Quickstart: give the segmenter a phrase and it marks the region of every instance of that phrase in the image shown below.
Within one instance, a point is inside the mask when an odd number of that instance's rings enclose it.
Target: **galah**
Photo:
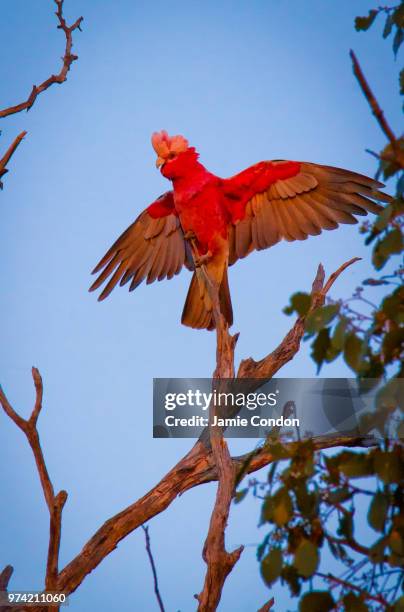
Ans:
[[[193,328],[213,329],[215,325],[212,308],[211,292],[207,286],[205,273],[218,291],[221,311],[230,327],[234,319],[228,282],[228,267],[253,251],[271,247],[282,239],[289,241],[304,240],[310,235],[319,235],[323,229],[332,230],[342,223],[353,224],[358,222],[354,215],[362,216],[370,212],[378,214],[383,208],[373,200],[388,202],[392,198],[378,190],[383,184],[373,179],[348,170],[307,162],[277,160],[260,162],[229,178],[223,179],[208,171],[199,161],[199,155],[182,135],[170,137],[165,130],[152,134],[152,145],[157,155],[156,166],[172,184],[172,188],[147,207],[116,241],[92,271],[100,274],[89,290],[94,291],[109,279],[98,299],[105,299],[117,284],[124,285],[130,282],[129,291],[133,290],[145,279],[148,284],[156,280],[170,279],[184,267],[194,271],[182,315],[182,323]]]

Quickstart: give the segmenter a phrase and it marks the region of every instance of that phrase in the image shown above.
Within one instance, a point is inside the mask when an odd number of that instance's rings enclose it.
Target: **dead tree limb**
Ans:
[[[301,341],[303,337],[305,329],[305,317],[299,317],[296,321],[294,325],[276,349],[258,362],[251,358],[241,361],[237,375],[238,378],[256,379],[270,379],[288,362],[294,357],[299,350]],[[329,278],[324,285],[325,275],[323,267],[320,263],[317,273],[312,285],[311,295],[312,301],[309,313],[318,307],[323,305],[327,294],[334,282],[345,269],[360,259],[357,256],[341,265]],[[262,380],[258,383],[262,385]]]
[[[0,612],[11,612],[12,608],[6,603],[4,596],[7,598],[7,592],[8,584],[13,573],[13,568],[11,565],[7,565],[0,573]]]
[[[95,569],[118,545],[122,539],[146,522],[166,509],[179,495],[196,486],[218,480],[219,476],[218,467],[210,447],[197,440],[193,448],[147,494],[105,522],[88,541],[79,554],[59,572],[55,581],[55,563],[48,563],[50,579],[54,590],[70,594],[76,590],[89,573]],[[25,434],[33,450],[45,496],[52,510],[57,503],[40,447],[36,424],[41,404],[42,385],[38,372],[34,369],[33,373],[36,390],[36,400],[30,419],[25,420],[16,413],[2,390],[0,388],[0,401],[5,412]],[[261,366],[254,366],[253,371],[262,372],[265,379],[273,375],[298,352],[304,331],[304,319],[299,318],[277,348],[261,362],[253,362]],[[235,475],[245,468],[245,473],[252,473],[271,463],[274,459],[271,454],[270,446],[264,445],[259,451],[232,458],[233,468]],[[316,450],[341,446],[363,446],[363,438],[353,434],[335,434],[337,435],[314,438],[313,443]],[[333,281],[353,260],[340,267],[324,285],[324,270],[320,265],[312,290],[312,307],[321,304]],[[54,512],[54,543],[49,553],[49,559],[56,559],[55,553],[60,537],[60,518],[64,500],[59,498],[60,514]],[[251,366],[242,368],[243,363],[250,363],[254,360],[246,360],[240,365],[242,376],[251,376]]]
[[[17,148],[28,132],[24,131],[17,136],[9,147],[6,152],[0,160],[0,189],[4,188],[1,179],[8,171],[7,165]]]
[[[220,601],[225,580],[239,559],[244,547],[242,546],[230,553],[225,548],[225,532],[228,520],[236,482],[236,471],[224,435],[222,428],[214,424],[214,418],[217,414],[217,407],[213,401],[210,406],[209,421],[210,445],[214,463],[217,471],[218,485],[214,507],[212,512],[207,536],[205,541],[202,555],[207,567],[203,589],[196,597],[199,603],[197,612],[209,612],[216,609]],[[222,379],[234,378],[234,351],[238,336],[230,336],[228,326],[220,310],[219,295],[219,286],[212,283],[203,265],[202,270],[211,295],[216,331],[217,344],[216,355],[216,367],[213,378],[214,382],[218,381],[219,386]]]
[[[6,414],[17,426],[25,435],[33,453],[45,500],[48,508],[50,519],[50,529],[48,553],[45,581],[46,589],[50,590],[55,589],[58,572],[58,562],[61,532],[61,526],[62,510],[67,498],[67,491],[61,491],[55,496],[53,485],[49,476],[40,442],[37,426],[37,421],[42,408],[43,388],[42,380],[38,370],[32,367],[32,375],[36,391],[35,402],[29,419],[22,418],[15,410],[0,387],[0,402]]]
[[[368,102],[373,114],[378,122],[380,127],[390,143],[394,152],[395,160],[400,167],[404,170],[404,153],[400,146],[400,144],[388,122],[365,76],[357,58],[353,50],[350,50],[350,56],[352,61],[354,74],[358,82],[365,97]]]
[[[263,605],[258,611],[259,612],[270,612],[275,602],[273,597],[268,602]]]
[[[39,85],[34,85],[26,101],[10,107],[0,110],[0,119],[24,111],[29,111],[40,94],[54,84],[60,84],[66,81],[72,63],[78,59],[77,55],[72,54],[73,40],[73,32],[77,29],[81,30],[81,25],[83,17],[78,18],[71,26],[68,26],[63,15],[63,6],[64,0],[54,0],[57,7],[56,14],[59,24],[57,28],[63,30],[66,41],[64,54],[62,58],[62,65],[59,73],[51,76]],[[4,155],[0,160],[0,189],[4,188],[1,179],[8,171],[7,165],[19,145],[27,133],[23,130],[14,140]]]
[[[51,85],[65,82],[72,63],[78,59],[77,55],[72,54],[73,39],[72,34],[77,29],[81,30],[81,24],[84,17],[80,17],[69,27],[63,15],[63,8],[64,0],[54,0],[57,7],[56,14],[59,24],[57,28],[63,30],[66,41],[64,54],[62,58],[62,65],[58,74],[53,74],[39,85],[33,85],[31,92],[26,101],[10,107],[0,110],[0,119],[20,112],[24,110],[28,111],[34,104],[39,94],[48,89]]]

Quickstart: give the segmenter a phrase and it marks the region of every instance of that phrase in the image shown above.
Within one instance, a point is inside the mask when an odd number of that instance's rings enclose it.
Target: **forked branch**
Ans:
[[[34,104],[39,94],[46,90],[55,83],[60,84],[65,82],[72,63],[78,59],[77,55],[72,54],[73,38],[73,33],[76,29],[80,30],[83,17],[78,18],[71,26],[68,26],[63,15],[63,6],[64,0],[54,0],[57,7],[56,14],[59,24],[57,28],[63,30],[66,41],[64,54],[62,58],[62,65],[58,74],[52,75],[39,85],[33,85],[32,89],[29,96],[25,101],[13,106],[0,110],[0,119],[20,112],[25,110],[28,111]],[[3,189],[2,177],[8,172],[7,165],[19,145],[27,133],[23,130],[14,140],[6,152],[0,160],[0,189]]]
[[[56,14],[59,24],[57,28],[63,30],[66,41],[64,54],[62,58],[62,65],[58,74],[53,74],[39,85],[33,85],[32,89],[28,97],[25,101],[13,106],[0,110],[0,119],[20,112],[24,110],[29,110],[35,102],[39,94],[48,89],[51,85],[63,83],[66,79],[72,63],[78,59],[77,55],[72,54],[73,38],[72,34],[77,29],[81,30],[81,24],[84,17],[80,17],[69,27],[63,15],[63,8],[64,0],[54,0],[57,7]]]
[[[42,383],[38,373],[34,368],[33,373],[36,390],[36,400],[30,419],[26,420],[16,413],[2,390],[0,390],[0,401],[5,412],[26,435],[33,451],[47,502],[52,510],[51,533],[53,528],[53,544],[49,546],[48,575],[54,590],[69,593],[75,591],[89,573],[95,569],[109,553],[115,549],[121,540],[140,526],[167,508],[179,495],[196,486],[220,479],[220,474],[231,470],[235,474],[255,472],[273,461],[270,446],[265,445],[259,451],[232,458],[230,464],[226,454],[221,454],[223,442],[218,442],[219,452],[215,458],[211,446],[198,441],[185,457],[164,476],[162,480],[144,496],[105,522],[90,539],[79,553],[64,569],[57,573],[55,561],[60,537],[60,524],[61,512],[65,500],[62,493],[55,497],[45,465],[36,430],[36,422],[42,406]],[[260,376],[268,379],[298,352],[304,332],[304,318],[299,318],[277,348],[261,361],[247,360],[241,363],[239,370],[240,377]],[[228,486],[223,484],[215,504],[216,509],[223,507],[224,514],[217,513],[212,519],[213,524],[208,545],[205,550],[211,550],[214,541],[215,551],[223,550],[235,564],[241,551],[227,553],[224,548],[224,528],[228,515],[228,501],[233,492],[234,481],[229,480]],[[357,259],[344,263],[324,284],[324,270],[320,265],[312,289],[312,308],[322,304],[331,285],[346,267]],[[365,442],[356,434],[338,434],[315,438],[313,442],[316,450],[341,446],[362,446]],[[216,551],[207,562],[213,570],[213,560],[219,558]],[[229,367],[228,355],[221,364],[221,368]],[[230,345],[234,350],[235,340],[234,335]],[[225,338],[220,341],[230,342]]]
[[[299,317],[296,321],[294,325],[276,349],[258,362],[251,358],[241,361],[237,374],[237,378],[260,379],[259,384],[262,384],[262,379],[270,379],[288,362],[294,357],[299,350],[301,341],[304,335],[305,329],[305,321],[306,317]],[[332,273],[324,285],[325,276],[324,269],[321,263],[318,267],[317,273],[312,285],[310,314],[315,309],[324,304],[326,296],[334,283],[346,268],[360,260],[360,258],[356,257],[341,265],[334,273]]]
[[[47,564],[45,580],[45,585],[48,590],[55,589],[58,572],[58,562],[61,532],[62,510],[67,498],[67,492],[61,491],[55,496],[53,485],[49,476],[40,442],[37,426],[37,421],[42,408],[43,388],[42,380],[38,370],[32,367],[32,375],[36,391],[35,398],[35,402],[29,419],[25,419],[20,416],[13,407],[0,386],[0,402],[6,414],[17,426],[25,435],[32,450],[34,457],[45,500],[48,508],[50,519],[50,529]]]

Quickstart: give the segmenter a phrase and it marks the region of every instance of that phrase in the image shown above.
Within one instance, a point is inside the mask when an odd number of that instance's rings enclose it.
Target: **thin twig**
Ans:
[[[157,572],[153,556],[151,549],[151,545],[149,531],[149,527],[142,524],[142,528],[145,534],[146,549],[152,570],[154,586],[154,590],[159,607],[161,612],[165,612],[165,610],[159,589],[158,582]]]
[[[381,108],[366,79],[358,60],[353,50],[350,50],[350,56],[352,61],[354,74],[358,81],[364,95],[370,106],[372,111],[385,135],[390,142],[395,155],[395,161],[404,169],[404,154],[400,147],[399,143],[392,129],[387,121]]]
[[[270,612],[270,611],[274,605],[275,601],[274,598],[271,598],[268,602],[263,605],[258,611],[259,612]]]
[[[376,602],[386,607],[388,606],[388,603],[381,594],[374,596],[364,590],[364,589],[349,582],[329,574],[324,574],[317,571],[315,575],[327,581],[334,583],[334,585],[338,585],[358,592],[366,599]]]
[[[0,110],[0,119],[25,110],[29,110],[35,102],[39,94],[48,89],[51,85],[63,83],[66,79],[72,63],[78,59],[78,56],[71,53],[73,42],[72,33],[77,29],[81,30],[81,24],[84,17],[80,17],[70,26],[68,26],[63,15],[63,6],[64,0],[54,0],[57,6],[56,15],[59,22],[58,29],[63,30],[66,40],[64,55],[62,59],[62,64],[60,72],[56,75],[52,75],[38,86],[34,85],[29,96],[26,101],[10,107]]]
[[[256,387],[264,383],[262,379],[270,379],[288,362],[295,356],[299,349],[305,330],[305,317],[299,317],[292,328],[286,335],[278,347],[271,353],[259,361],[249,358],[241,361],[236,378],[257,379],[255,383]],[[327,293],[336,280],[346,268],[360,259],[356,257],[344,263],[333,273],[330,276],[326,283],[324,284],[325,275],[323,266],[319,264],[316,276],[313,282],[311,293],[312,303],[308,314],[318,307],[324,304]]]

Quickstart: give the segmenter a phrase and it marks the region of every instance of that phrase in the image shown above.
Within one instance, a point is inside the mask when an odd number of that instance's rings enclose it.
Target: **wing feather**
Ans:
[[[384,185],[378,181],[355,172],[329,166],[303,162],[261,162],[233,177],[223,181],[224,191],[228,198],[228,206],[231,218],[234,219],[229,231],[229,265],[249,254],[254,249],[261,250],[272,246],[281,239],[289,241],[304,240],[310,235],[318,235],[323,230],[333,230],[341,224],[353,224],[358,222],[354,215],[363,216],[369,213],[379,214],[383,208],[378,202],[390,202],[392,197],[378,190]],[[240,202],[246,202],[244,217],[239,218]]]
[[[100,273],[90,288],[90,292],[96,290],[109,278],[98,299],[102,300],[106,298],[118,283],[122,286],[130,281],[129,291],[134,290],[145,278],[148,284],[153,282],[157,279],[171,278],[181,270],[184,264],[188,267],[192,267],[182,228],[174,209],[172,192],[167,192],[140,214],[133,224],[126,229],[107,252],[94,269],[92,273]]]

